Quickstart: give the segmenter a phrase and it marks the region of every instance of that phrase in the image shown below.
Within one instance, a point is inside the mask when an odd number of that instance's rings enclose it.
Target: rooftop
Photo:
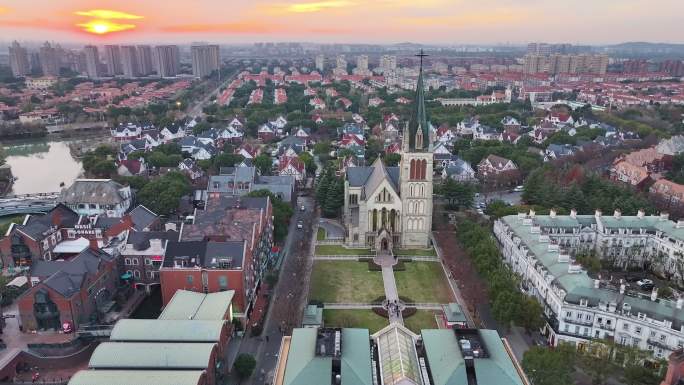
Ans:
[[[181,345],[177,343],[155,343],[119,342],[102,342],[94,351],[87,366],[92,369],[195,369],[202,370],[206,369],[211,365],[210,360],[216,345],[215,343],[185,343]]]
[[[161,370],[157,371],[145,370],[81,370],[74,375],[67,385],[197,385],[203,383],[204,371],[185,371],[171,370],[165,371]]]
[[[224,321],[181,320],[131,319],[123,319],[116,323],[111,333],[110,340],[115,341],[148,342],[219,342],[222,334],[225,329],[225,325]]]
[[[235,292],[232,290],[207,294],[184,290],[178,290],[164,309],[158,319],[163,320],[223,320],[227,313],[229,321],[232,318],[231,311],[231,305]]]
[[[63,189],[60,195],[59,201],[68,204],[90,203],[95,204],[117,204],[123,202],[125,199],[121,194],[120,190],[125,187],[110,179],[77,179],[70,187]]]
[[[194,241],[172,242],[168,242],[163,265],[164,268],[185,267],[198,267],[228,269],[233,270],[242,268],[245,250],[245,241],[241,240],[239,241],[218,242],[208,241]]]

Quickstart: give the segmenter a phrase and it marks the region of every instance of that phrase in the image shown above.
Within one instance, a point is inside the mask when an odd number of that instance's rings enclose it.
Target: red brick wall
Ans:
[[[240,309],[245,310],[245,292],[243,275],[243,271],[239,270],[209,270],[187,269],[162,268],[160,271],[160,278],[163,304],[167,305],[177,290],[189,290],[199,292],[203,292],[202,277],[202,271],[206,271],[208,278],[208,291],[211,293],[220,291],[219,280],[219,276],[226,276],[228,280],[228,290],[235,290],[235,294],[233,304]],[[187,276],[193,276],[192,284],[188,283]]]

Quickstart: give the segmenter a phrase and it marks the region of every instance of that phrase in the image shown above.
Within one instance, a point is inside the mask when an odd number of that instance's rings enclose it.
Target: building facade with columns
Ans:
[[[432,223],[433,160],[431,130],[425,107],[422,63],[416,89],[413,113],[403,132],[400,167],[386,167],[379,158],[369,167],[349,167],[346,172],[344,212],[343,217],[346,230],[345,244],[350,247],[369,247],[377,249],[389,249],[393,247],[410,248],[425,248],[429,246]]]
[[[663,358],[684,345],[684,298],[671,300],[658,297],[657,290],[645,292],[635,285],[613,277],[590,276],[574,257],[580,254],[590,253],[617,266],[647,267],[673,279],[684,277],[684,221],[671,222],[667,215],[646,216],[642,210],[635,216],[622,216],[618,210],[612,215],[602,215],[599,210],[593,215],[579,215],[573,210],[570,215],[558,215],[552,210],[548,216],[538,216],[533,212],[504,217],[496,221],[493,232],[500,242],[503,259],[521,278],[521,290],[536,299],[543,305],[546,322],[544,332],[550,344],[557,345],[559,341],[574,343],[580,348],[592,339],[612,339],[617,343],[651,351],[654,357]]]

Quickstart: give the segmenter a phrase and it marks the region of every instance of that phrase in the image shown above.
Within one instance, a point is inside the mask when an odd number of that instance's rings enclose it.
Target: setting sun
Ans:
[[[77,26],[82,28],[86,32],[101,35],[114,32],[118,32],[133,29],[137,27],[132,24],[124,24],[114,23],[109,21],[103,20],[92,20],[86,23],[77,24]]]

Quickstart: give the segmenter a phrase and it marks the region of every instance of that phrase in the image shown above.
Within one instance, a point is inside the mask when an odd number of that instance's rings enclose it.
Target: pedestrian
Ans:
[[[267,344],[269,341],[269,337],[267,334],[266,337],[265,336],[266,339]]]

